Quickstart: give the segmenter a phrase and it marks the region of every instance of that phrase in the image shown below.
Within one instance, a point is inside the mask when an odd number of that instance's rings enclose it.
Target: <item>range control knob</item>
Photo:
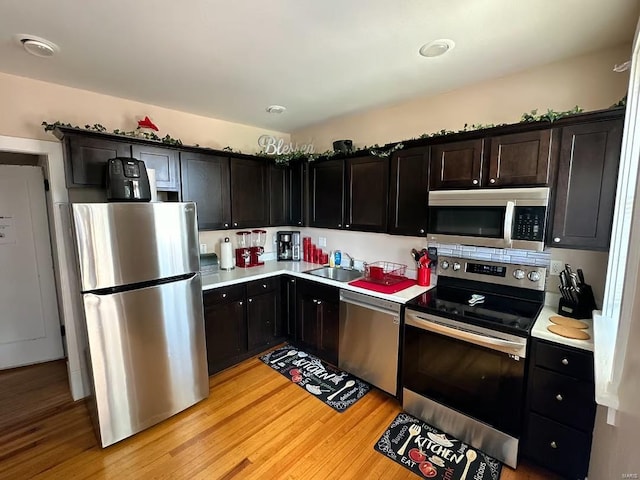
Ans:
[[[526,274],[524,270],[520,269],[516,269],[513,273],[514,278],[521,280],[525,278]]]
[[[449,262],[445,260],[443,261],[442,261],[440,265],[443,270],[447,270],[449,267]]]
[[[459,271],[461,267],[461,264],[457,262],[454,262],[452,267],[453,267],[454,272],[455,271]]]
[[[541,279],[540,274],[538,271],[532,271],[528,273],[528,279],[533,282],[537,282]]]

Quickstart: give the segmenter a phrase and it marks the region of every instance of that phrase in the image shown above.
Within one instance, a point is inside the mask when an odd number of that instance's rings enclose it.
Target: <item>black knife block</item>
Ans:
[[[558,314],[578,319],[583,319],[592,318],[592,311],[597,309],[591,286],[586,284],[580,284],[580,293],[577,293],[578,299],[577,303],[561,297],[559,301]]]

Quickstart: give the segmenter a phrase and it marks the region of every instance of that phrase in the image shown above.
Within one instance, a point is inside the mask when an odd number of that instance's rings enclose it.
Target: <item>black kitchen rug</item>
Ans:
[[[374,449],[423,478],[433,478],[437,480],[498,480],[500,476],[502,465],[499,461],[473,448],[449,435],[406,413],[400,413],[394,420],[375,445]]]
[[[260,357],[263,362],[289,379],[337,411],[342,413],[366,394],[372,388],[369,384],[348,373],[335,368],[314,356],[288,345]]]

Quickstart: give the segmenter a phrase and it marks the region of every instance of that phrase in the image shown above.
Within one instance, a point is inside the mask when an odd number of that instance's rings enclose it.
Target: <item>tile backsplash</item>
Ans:
[[[433,242],[429,242],[428,246],[438,248],[438,255],[452,256],[462,258],[527,265],[538,266],[549,268],[551,259],[551,253],[547,252],[538,252],[525,250],[492,248],[453,244],[446,244]]]

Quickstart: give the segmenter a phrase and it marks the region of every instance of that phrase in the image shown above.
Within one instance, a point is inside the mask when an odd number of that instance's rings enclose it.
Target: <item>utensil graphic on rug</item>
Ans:
[[[319,387],[321,386],[308,384],[306,385],[305,386],[306,390],[315,395],[320,395],[324,392],[327,392],[331,390],[324,390]]]
[[[350,380],[346,382],[346,383],[342,388],[334,393],[328,397],[327,396],[327,400],[332,400],[341,392],[346,389],[351,387],[355,385],[355,381],[354,380]]]
[[[287,357],[295,355],[298,353],[296,350],[290,350],[284,355],[282,355],[282,356],[272,360],[271,361],[270,363],[275,363]]]
[[[400,455],[404,455],[406,449],[412,438],[420,434],[421,430],[421,426],[414,424],[412,424],[409,428],[409,436],[403,445],[398,451],[399,456]]]
[[[477,458],[477,454],[474,450],[470,449],[466,451],[466,458],[467,460],[465,468],[461,477],[460,476],[460,480],[465,480],[469,469],[470,464]]]

